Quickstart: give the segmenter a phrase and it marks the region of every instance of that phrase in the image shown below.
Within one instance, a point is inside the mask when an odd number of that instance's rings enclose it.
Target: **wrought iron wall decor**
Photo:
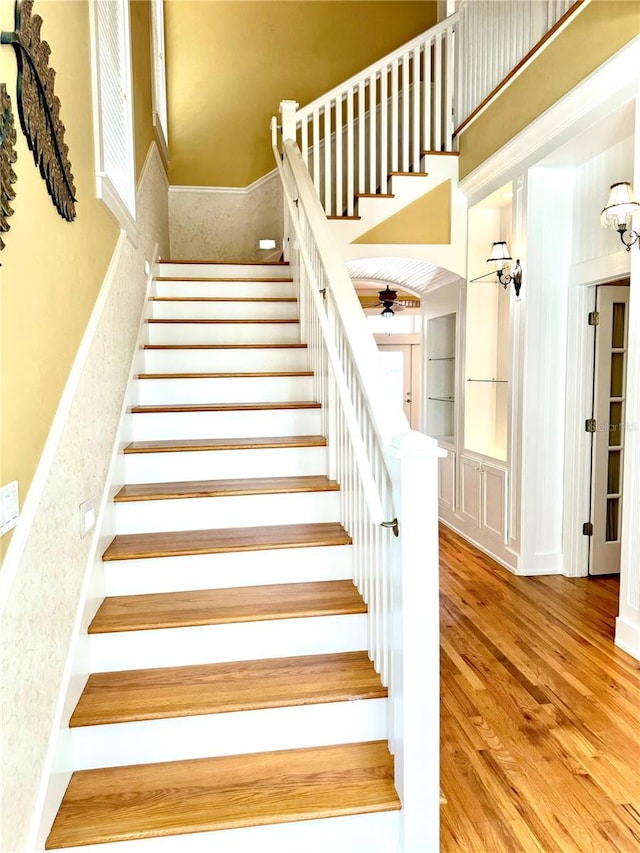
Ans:
[[[50,47],[46,41],[41,41],[40,34],[43,19],[38,15],[32,15],[33,0],[16,0],[15,11],[15,32],[1,32],[0,40],[2,44],[11,44],[15,50],[18,68],[17,97],[18,111],[23,132],[54,204],[60,215],[69,222],[75,219],[75,190],[67,146],[64,141],[65,128],[60,119],[61,102],[54,93],[55,71],[49,67]]]
[[[16,140],[16,133],[11,105],[11,100],[4,83],[0,83],[0,251],[5,247],[1,234],[8,231],[10,226],[6,219],[14,213],[10,203],[16,196],[12,186],[18,179],[11,165],[17,161],[17,153],[14,147]]]

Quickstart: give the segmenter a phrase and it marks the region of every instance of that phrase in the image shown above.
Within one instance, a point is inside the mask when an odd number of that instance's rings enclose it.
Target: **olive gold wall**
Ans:
[[[55,210],[18,124],[15,95],[16,63],[13,49],[7,45],[0,46],[0,80],[6,82],[12,99],[17,129],[16,193],[5,250],[0,254],[1,387],[0,458],[0,483],[17,480],[22,500],[27,493],[75,355],[116,243],[119,229],[95,195],[95,184],[88,2],[53,1],[35,3],[35,11],[43,17],[42,37],[51,45],[50,65],[56,70],[55,90],[62,103],[61,113],[77,192],[77,219],[71,223],[64,221]],[[0,0],[0,24],[5,31],[14,29],[12,0]],[[1,540],[5,550],[9,535]]]
[[[593,0],[545,49],[532,63],[459,137],[460,165],[460,178],[465,177],[630,41],[640,32],[640,2],[636,0]]]
[[[134,97],[133,101],[136,180],[139,180],[149,148],[156,138],[153,122],[152,82],[151,67],[151,5],[149,0],[134,0],[130,5],[131,46],[132,70]]]
[[[172,185],[245,187],[273,169],[274,163],[269,141],[268,124],[283,99],[293,99],[304,105],[436,23],[437,4],[428,0],[424,2],[349,0],[255,0],[249,3],[242,0],[166,0],[165,12],[170,162],[169,177]]]

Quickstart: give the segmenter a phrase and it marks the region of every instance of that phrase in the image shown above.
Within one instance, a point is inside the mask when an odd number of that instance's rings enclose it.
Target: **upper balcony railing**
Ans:
[[[353,215],[356,194],[385,193],[389,173],[420,171],[423,152],[453,150],[454,111],[456,70],[454,59],[459,16],[453,15],[298,111],[295,116],[295,137],[327,215]]]

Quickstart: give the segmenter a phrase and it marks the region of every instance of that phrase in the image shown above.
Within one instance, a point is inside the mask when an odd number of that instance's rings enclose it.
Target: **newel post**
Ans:
[[[435,441],[422,433],[412,431],[394,438],[391,444],[391,457],[394,470],[394,502],[399,522],[399,532],[393,582],[393,680],[391,685],[392,721],[391,739],[395,756],[395,784],[403,806],[401,850],[405,853],[439,853],[439,576],[438,531],[438,458],[444,454]]]
[[[279,112],[281,117],[282,135],[283,140],[296,140],[296,114],[299,106],[298,102],[291,100],[285,100],[280,102]]]

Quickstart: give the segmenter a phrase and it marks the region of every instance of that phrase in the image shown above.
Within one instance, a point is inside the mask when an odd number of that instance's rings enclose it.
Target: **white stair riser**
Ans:
[[[142,379],[138,380],[139,400],[141,405],[216,403],[236,403],[250,401],[273,402],[281,402],[313,399],[313,377],[249,377],[169,379]]]
[[[387,699],[370,699],[256,710],[72,728],[73,769],[77,770],[212,757],[227,755],[362,742],[385,739],[387,735]]]
[[[325,475],[327,471],[327,447],[320,446],[304,448],[273,448],[242,450],[192,451],[125,454],[126,482],[130,484],[208,479],[224,479],[242,476],[242,472],[249,472],[255,477],[298,476]]]
[[[276,344],[297,343],[300,339],[299,323],[227,323],[215,324],[163,323],[148,323],[149,343],[153,345],[180,344],[242,344],[261,343]]]
[[[269,409],[257,411],[186,412],[137,413],[132,416],[133,440],[194,439],[301,435],[322,434],[320,409]]]
[[[186,281],[156,281],[154,295],[172,297],[220,297],[224,298],[237,297],[262,298],[290,298],[296,295],[293,282],[261,281],[200,281],[196,280]]]
[[[182,263],[178,262],[161,262],[158,266],[158,275],[162,277],[176,276],[182,278],[189,277],[194,279],[203,278],[227,278],[231,280],[239,278],[251,278],[264,279],[288,277],[290,273],[288,264],[236,263]]]
[[[259,495],[117,502],[116,508],[116,534],[146,533],[260,526],[332,522],[340,520],[340,494],[336,491]]]
[[[90,672],[104,672],[225,662],[366,650],[367,644],[367,614],[312,617],[180,628],[149,630],[89,635]]]
[[[261,347],[253,349],[229,349],[193,350],[187,349],[165,350],[144,350],[145,372],[154,373],[243,372],[307,370],[307,351],[306,347],[288,348],[267,348]]]
[[[322,819],[182,835],[176,844],[176,835],[77,847],[73,849],[84,853],[249,853],[253,851],[264,853],[323,853],[400,853],[400,811],[390,811]]]
[[[218,302],[178,301],[167,302],[152,300],[152,317],[156,319],[266,319],[283,319],[287,318],[296,319],[298,315],[298,307],[296,302],[256,302],[228,301]]]
[[[347,545],[321,547],[289,548],[258,551],[152,558],[104,562],[105,592],[107,596],[128,595],[253,586],[273,584],[298,583],[352,579],[352,547]]]

